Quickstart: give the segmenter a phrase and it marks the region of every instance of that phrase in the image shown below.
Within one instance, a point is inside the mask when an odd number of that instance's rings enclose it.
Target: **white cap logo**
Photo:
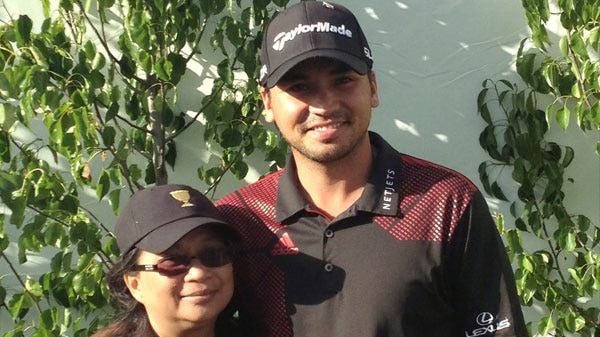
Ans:
[[[318,22],[315,24],[305,25],[301,24],[287,32],[281,32],[275,36],[272,48],[277,51],[282,51],[286,42],[291,41],[301,34],[309,33],[314,32],[331,33],[338,34],[345,37],[352,38],[352,31],[346,28],[344,24],[340,26],[336,26],[329,22]]]
[[[259,77],[261,81],[266,75],[267,77],[268,71],[268,69],[266,65],[263,65],[260,70],[260,74]]]

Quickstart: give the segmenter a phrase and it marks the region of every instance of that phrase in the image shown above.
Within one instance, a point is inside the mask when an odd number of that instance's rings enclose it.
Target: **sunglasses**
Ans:
[[[206,267],[213,268],[224,266],[232,262],[234,253],[231,248],[227,247],[221,248],[212,248],[206,249],[196,256],[175,255],[165,257],[161,259],[155,264],[145,264],[133,266],[132,270],[137,271],[157,271],[160,275],[167,276],[175,276],[185,273],[190,269],[192,260],[195,259],[199,260],[202,265]]]

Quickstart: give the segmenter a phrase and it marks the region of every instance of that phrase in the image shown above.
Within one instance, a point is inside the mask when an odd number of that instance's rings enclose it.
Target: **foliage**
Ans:
[[[259,149],[274,170],[284,163],[286,150],[274,132],[264,127],[259,120],[261,107],[255,80],[258,71],[257,52],[261,38],[261,28],[273,13],[272,5],[284,6],[288,0],[254,0],[251,4],[230,0],[102,0],[83,2],[79,0],[39,0],[45,18],[38,33],[28,15],[18,16],[0,26],[0,194],[5,214],[0,214],[0,260],[9,267],[0,277],[0,309],[8,312],[16,324],[5,336],[86,336],[106,322],[110,303],[102,275],[118,254],[114,239],[91,204],[107,201],[116,215],[122,198],[147,185],[168,183],[168,166],[174,169],[177,158],[177,137],[201,121],[204,127],[204,142],[208,150],[219,159],[216,165],[198,168],[198,178],[213,192],[224,174],[230,172],[240,180],[248,173],[247,156]],[[217,58],[216,75],[209,95],[198,92],[197,107],[191,119],[178,107],[178,95],[184,77],[191,74],[190,65],[202,57]],[[37,253],[51,258],[46,268],[38,278],[23,272]],[[16,287],[3,284],[9,277],[17,280]]]
[[[570,213],[564,187],[574,179],[568,177],[568,168],[576,155],[573,148],[548,140],[549,127],[556,124],[566,132],[573,116],[581,133],[596,133],[600,128],[600,95],[598,53],[600,10],[596,1],[577,1],[561,0],[557,2],[522,0],[532,37],[522,41],[517,57],[517,72],[526,85],[525,90],[506,80],[485,80],[478,98],[479,113],[487,125],[480,136],[480,144],[492,158],[479,166],[480,177],[487,193],[500,199],[507,200],[503,188],[491,176],[506,167],[512,169],[512,178],[518,185],[517,195],[510,207],[511,215],[516,219],[514,229],[504,230],[504,216],[499,216],[499,226],[507,238],[509,251],[517,263],[516,277],[518,289],[524,305],[542,304],[547,310],[546,315],[536,324],[536,332],[542,335],[563,336],[575,334],[579,336],[600,336],[600,309],[597,304],[600,297],[600,228],[585,215]],[[551,39],[546,28],[554,21],[560,22],[562,28],[557,51],[552,49]],[[582,180],[590,178],[596,183],[595,177],[577,177]],[[600,157],[592,156],[591,161],[598,161]],[[600,155],[600,141],[596,149]],[[533,42],[533,47],[527,48],[529,42]],[[543,248],[534,247],[539,243]]]

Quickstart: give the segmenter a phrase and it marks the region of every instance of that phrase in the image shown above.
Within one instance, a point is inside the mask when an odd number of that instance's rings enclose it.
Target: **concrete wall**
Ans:
[[[484,124],[477,114],[476,99],[484,79],[506,79],[520,83],[514,67],[516,53],[519,43],[529,33],[520,1],[492,0],[384,1],[370,0],[338,0],[355,13],[361,23],[370,42],[375,62],[374,67],[378,80],[381,104],[374,112],[371,129],[380,133],[400,151],[436,162],[463,173],[480,187],[477,166],[488,158],[478,144],[478,137]],[[600,160],[586,161],[585,157],[593,156],[599,132],[582,135],[575,130],[574,137],[563,132],[557,127],[553,127],[551,133],[556,139],[575,147],[577,156],[572,168],[567,172],[577,180],[567,188],[567,192],[576,196],[573,208],[592,217],[595,224],[600,224]],[[207,154],[198,153],[197,145],[199,132],[191,131],[183,135],[179,142],[180,161],[171,182],[184,182],[202,187],[194,174],[199,162],[207,160]],[[220,196],[239,186],[255,180],[266,167],[256,157],[250,176],[243,182],[228,180],[219,191]],[[36,16],[32,9],[39,7],[38,0],[3,0],[11,13],[25,13]],[[192,103],[185,100],[194,98],[194,92],[201,85],[187,78],[190,95],[182,92],[181,106]],[[490,209],[508,215],[508,204],[489,199]],[[8,320],[5,310],[0,310],[0,332],[4,331]],[[527,318],[535,321],[536,310],[526,310]],[[107,208],[90,199],[90,207]],[[0,18],[5,19],[5,9],[0,7]],[[505,179],[505,186],[514,186],[510,179]],[[1,274],[6,274],[5,266],[1,264]]]

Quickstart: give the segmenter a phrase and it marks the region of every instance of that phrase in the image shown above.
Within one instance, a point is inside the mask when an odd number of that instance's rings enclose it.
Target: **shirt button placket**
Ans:
[[[328,238],[333,238],[334,236],[334,231],[330,229],[327,229],[325,232],[325,237]]]
[[[326,229],[324,236],[328,239],[329,239],[333,238],[335,233],[334,231],[330,229]],[[332,263],[326,263],[324,266],[324,270],[327,272],[332,272],[334,268]]]

